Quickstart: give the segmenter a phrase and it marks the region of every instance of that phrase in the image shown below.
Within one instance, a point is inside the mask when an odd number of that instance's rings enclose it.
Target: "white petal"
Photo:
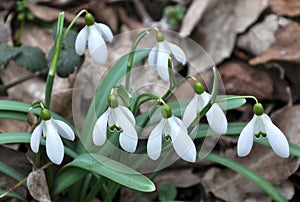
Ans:
[[[31,148],[32,151],[36,153],[38,152],[41,138],[42,138],[42,128],[43,122],[41,122],[34,130],[31,136],[30,144]]]
[[[157,56],[157,67],[158,73],[161,79],[165,80],[166,81],[170,80],[169,79],[168,64],[168,63],[169,54],[168,53],[164,51],[160,51]]]
[[[206,114],[208,122],[210,126],[216,133],[221,134],[225,134],[227,131],[227,125],[228,125],[226,117],[224,113],[220,107],[217,103],[214,103]]]
[[[167,45],[174,56],[176,60],[184,65],[186,64],[186,56],[182,49],[178,46],[172,43],[165,41],[165,45],[166,43]]]
[[[117,125],[122,128],[123,132],[120,134],[119,139],[120,144],[123,149],[128,152],[133,152],[136,150],[138,139],[137,133],[134,126],[121,109],[117,107],[114,110],[116,121],[116,125]]]
[[[242,157],[247,156],[250,152],[253,145],[253,141],[254,129],[256,121],[256,115],[254,115],[254,116],[251,120],[245,127],[241,132],[240,137],[239,135],[237,146],[237,152],[238,156]]]
[[[136,121],[135,122],[135,118],[132,112],[126,107],[120,105],[119,107],[123,112],[123,113],[132,124],[133,125],[135,125]]]
[[[285,136],[281,130],[275,125],[272,122],[266,114],[264,114],[261,116],[265,126],[266,132],[268,140],[272,148],[277,155],[283,158],[288,158],[290,153],[289,146],[288,142]]]
[[[151,68],[152,67],[156,67],[157,62],[158,48],[158,44],[156,44],[150,51],[148,58],[148,62]]]
[[[107,126],[109,113],[110,112],[109,108],[99,117],[94,126],[93,133],[93,143],[98,146],[101,145],[103,145],[105,143],[106,139]]]
[[[170,135],[172,139],[172,143],[175,150],[178,155],[179,156],[186,161],[191,162],[195,162],[196,160],[196,149],[194,144],[187,132],[187,130],[184,124],[179,118],[175,117],[171,117],[167,120],[170,126]]]
[[[262,116],[260,116],[254,115],[257,117],[254,129],[254,134],[259,134],[261,132],[266,133],[265,126],[265,125],[262,119]]]
[[[159,123],[152,131],[148,139],[147,146],[147,151],[148,155],[151,159],[156,160],[158,159],[161,153],[162,143],[162,135],[163,129],[166,123],[166,120],[164,119],[162,119]]]
[[[72,129],[71,129],[69,125],[68,125],[64,122],[59,120],[51,119],[51,120],[53,124],[57,130],[59,134],[60,135],[65,138],[73,141],[75,138],[75,136]]]
[[[45,128],[44,126],[43,131],[46,135],[46,152],[49,159],[54,163],[59,165],[62,162],[64,154],[64,147],[61,139],[59,135],[50,121],[46,121],[45,124]]]
[[[89,51],[89,52],[92,58],[96,63],[101,64],[105,64],[108,56],[107,49],[106,45],[102,37],[101,33],[99,33],[95,25],[89,26],[88,47]]]
[[[100,31],[102,34],[103,38],[107,41],[112,42],[113,38],[113,34],[111,30],[107,25],[100,23],[95,23],[96,26],[99,32]]]
[[[114,109],[111,109],[109,106],[107,110],[109,111],[108,114],[109,112],[108,119],[108,126],[110,127],[116,125],[115,117],[115,113],[113,113]]]
[[[197,95],[199,96],[198,103],[198,113],[208,104],[211,98],[211,95],[208,93],[207,92],[203,92],[201,95]]]
[[[198,98],[199,98],[197,94],[196,93],[190,102],[187,106],[184,113],[183,117],[183,121],[186,127],[189,127],[193,121],[194,121],[197,116],[198,111],[197,113]]]
[[[76,38],[75,45],[75,50],[78,55],[83,55],[86,47],[87,39],[87,26],[85,26],[78,34]]]

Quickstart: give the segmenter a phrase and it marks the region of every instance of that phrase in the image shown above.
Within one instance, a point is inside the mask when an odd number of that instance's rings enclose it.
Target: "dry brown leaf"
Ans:
[[[289,106],[282,109],[273,114],[272,115],[271,117],[274,122],[288,137],[289,141],[299,146],[300,146],[300,136],[299,138],[300,130],[300,124],[299,126],[300,118],[300,105],[297,105],[293,106]]]
[[[201,19],[204,12],[206,8],[209,3],[213,2],[214,1],[206,0],[194,0],[190,6],[189,7],[185,15],[181,25],[181,30],[180,28],[179,34],[185,37],[189,36],[193,30],[200,19]]]
[[[46,178],[44,170],[35,170],[37,171],[33,171],[28,175],[27,179],[27,183],[28,189],[32,197],[36,200],[37,200],[41,202],[51,202],[50,196],[49,192]]]
[[[248,62],[252,65],[255,65],[265,63],[271,61],[286,61],[291,62],[300,63],[300,56],[299,58],[300,51],[299,46],[300,48],[300,43],[299,39],[300,35],[300,25],[297,23],[291,23],[281,28],[275,33],[276,41],[274,44],[269,47],[266,51],[262,52],[259,56],[252,59]]]
[[[27,103],[31,103],[35,101],[40,101],[44,99],[45,83],[42,79],[38,78],[33,78],[31,79],[26,81],[9,89],[8,90],[9,99],[13,100],[22,101]],[[3,83],[6,84],[10,83],[24,77],[25,76],[30,74],[28,71],[18,66],[15,62],[11,60],[5,69],[0,69],[0,77]]]
[[[300,1],[298,0],[269,0],[269,3],[271,8],[277,15],[282,16],[286,16],[295,17],[300,15]]]
[[[244,95],[248,94],[252,95],[261,100],[278,100],[284,102],[289,102],[289,95],[286,89],[289,85],[282,79],[280,79],[280,74],[276,71],[263,69],[261,68],[253,67],[245,63],[238,61],[229,61],[219,67],[219,71],[221,75],[223,84],[225,85],[226,94],[231,94]]]
[[[266,0],[243,1],[233,0],[228,0],[224,1],[219,1],[211,10],[207,10],[205,14],[201,20],[196,30],[192,36],[192,38],[197,42],[204,48],[215,63],[218,64],[230,56],[234,47],[235,43],[236,35],[243,32],[254,22],[255,22],[261,13],[268,5],[268,1]],[[198,57],[198,61],[202,61],[206,58]]]
[[[154,181],[157,186],[167,183],[169,183],[179,188],[186,188],[199,184],[201,180],[200,179],[198,175],[197,175],[192,172],[192,169],[181,169],[179,170],[172,170],[164,171],[160,172],[158,176],[156,177]]]
[[[271,15],[266,16],[263,22],[259,23],[258,23],[251,28],[248,32],[238,37],[237,46],[253,54],[253,55],[257,55],[266,50],[272,44],[276,41],[275,37],[275,33],[278,29],[280,26],[284,26],[290,22],[287,18],[279,17],[273,14],[269,14]]]
[[[30,10],[33,14],[36,17],[46,22],[51,22],[56,21],[59,15],[59,14],[63,11],[58,9],[45,6],[38,5],[34,4],[29,4],[28,6]],[[71,13],[68,12],[64,12],[66,21],[70,22],[74,19],[75,15]],[[84,19],[85,18],[81,17],[76,20],[76,24],[80,24],[81,25],[85,24]]]
[[[21,43],[25,45],[31,45],[29,46],[39,47],[45,54],[47,56],[50,50],[53,46],[54,42],[52,38],[51,33],[50,31],[46,29],[31,23],[26,23],[26,25],[24,28],[23,35],[22,33]]]

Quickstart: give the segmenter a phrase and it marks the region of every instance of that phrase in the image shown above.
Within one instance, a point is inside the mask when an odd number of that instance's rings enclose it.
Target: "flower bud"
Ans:
[[[157,42],[161,42],[164,41],[164,35],[160,32],[158,32],[156,36],[157,40]]]
[[[119,104],[118,103],[117,97],[114,95],[109,95],[108,98],[108,103],[111,109],[112,107],[113,109],[117,107],[118,107]]]
[[[264,112],[264,108],[263,108],[262,104],[258,103],[256,103],[253,108],[254,112],[257,116],[261,116]]]
[[[42,120],[46,121],[50,119],[51,119],[51,113],[47,108],[46,110],[45,108],[41,110],[41,114],[40,115]]]
[[[94,25],[95,21],[93,15],[89,13],[86,13],[85,18],[85,22],[87,26],[89,26]]]
[[[197,94],[199,95],[203,93],[205,89],[204,88],[202,84],[200,82],[196,81],[194,85],[194,89]]]
[[[161,113],[163,117],[163,118],[167,119],[171,117],[172,115],[172,110],[170,106],[166,104],[165,104],[162,106]]]

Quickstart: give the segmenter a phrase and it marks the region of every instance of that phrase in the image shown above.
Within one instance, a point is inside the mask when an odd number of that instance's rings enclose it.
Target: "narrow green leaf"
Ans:
[[[4,110],[0,110],[0,118],[12,119],[16,120],[25,121],[23,122],[27,121],[27,116],[26,114],[22,112],[10,111],[5,110],[4,112]]]
[[[155,190],[155,186],[152,181],[145,176],[130,168],[118,162],[106,157],[96,154],[91,155],[87,153],[83,153],[71,162],[66,165],[66,167],[76,167],[92,172],[94,172],[100,175],[108,178],[118,183],[136,190],[146,192],[151,192]],[[97,157],[97,160],[91,156]]]
[[[0,144],[4,144],[19,143],[29,143],[30,141],[31,134],[30,133],[18,132],[11,132],[7,133],[0,133]]]
[[[20,52],[15,58],[16,63],[21,66],[28,70],[33,72],[40,71],[46,68],[47,68],[47,61],[45,57],[45,55],[42,50],[36,47],[28,46],[24,45],[19,48],[20,50]]]
[[[75,183],[80,180],[84,177],[89,173],[88,171],[77,167],[69,167],[64,169],[63,169],[54,180],[54,184],[52,192],[53,197],[54,196],[58,194],[68,188]]]
[[[248,168],[232,160],[213,154],[209,153],[205,158],[206,159],[222,165],[227,167],[244,176],[253,182],[259,187],[267,193],[274,201],[283,202],[287,202],[287,199],[275,188],[267,181],[259,175],[252,171]]]
[[[0,161],[0,172],[4,173],[5,174],[13,179],[17,181],[20,181],[24,179],[26,177],[24,176],[19,172],[17,171],[13,168]],[[26,186],[25,182],[23,185],[26,187]]]
[[[19,194],[15,192],[12,192],[8,194],[7,197],[15,198],[20,200],[21,201],[27,202],[27,201],[24,197]],[[7,190],[0,190],[0,195],[4,194],[6,191]]]

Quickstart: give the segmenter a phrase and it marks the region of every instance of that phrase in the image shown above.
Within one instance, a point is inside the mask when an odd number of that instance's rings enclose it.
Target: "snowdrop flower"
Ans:
[[[178,118],[172,115],[171,109],[169,105],[164,105],[162,108],[162,117],[163,117],[159,123],[153,130],[150,134],[147,145],[147,152],[149,157],[154,160],[158,159],[161,153],[162,142],[163,134],[165,138],[171,138],[171,141],[176,152],[181,158],[189,162],[195,162],[196,158],[196,149],[194,144],[192,140],[188,134],[187,130],[183,122]]]
[[[188,105],[184,113],[183,117],[183,121],[187,128],[188,127],[189,127],[201,111],[209,102],[211,98],[210,94],[204,91],[204,87],[203,86],[200,82],[196,82],[194,85],[194,89],[196,93]],[[217,103],[214,103],[207,112],[206,115],[208,123],[212,130],[219,134],[225,134],[227,131],[227,125],[228,125],[226,117],[224,113],[220,107]]]
[[[163,34],[159,31],[157,34],[157,42],[158,42],[151,50],[149,54],[148,61],[149,65],[152,66],[157,67],[158,73],[160,77],[164,80],[169,80],[168,65],[168,59],[171,53],[172,53],[176,60],[184,65],[185,65],[186,61],[186,57],[182,49],[176,45],[172,43],[165,41],[164,38]]]
[[[65,138],[73,141],[75,138],[75,136],[72,130],[65,122],[51,118],[51,114],[49,110],[45,109],[42,109],[41,114],[41,122],[34,130],[31,137],[30,144],[31,148],[33,152],[37,153],[39,150],[40,141],[42,137],[46,138],[46,152],[49,159],[54,163],[58,165],[62,162],[64,155],[64,146],[62,141],[59,135],[60,135]]]
[[[254,104],[254,116],[242,131],[239,137],[237,145],[237,150],[238,156],[243,157],[249,154],[251,149],[253,145],[253,137],[255,134],[255,138],[260,138],[260,136],[267,137],[271,147],[277,155],[283,158],[288,158],[290,154],[288,141],[282,131],[276,126],[272,122],[268,115],[264,113],[263,107],[260,103]]]
[[[121,146],[125,151],[129,152],[133,152],[136,150],[138,139],[137,133],[135,127],[135,120],[134,116],[131,111],[127,108],[118,104],[118,101],[115,95],[111,95],[108,97],[109,107],[97,120],[93,130],[93,140],[94,144],[98,146],[104,144],[106,140],[107,125],[110,127],[116,126],[122,129],[122,132],[120,133],[119,140]]]
[[[100,23],[95,23],[94,21],[94,17],[89,13],[87,13],[85,17],[86,26],[78,33],[75,43],[75,49],[77,54],[79,55],[83,55],[85,51],[86,45],[88,42],[88,49],[91,56],[94,61],[99,64],[105,64],[108,56],[107,45],[106,47],[105,41],[107,41],[112,42],[113,38],[113,35],[110,29],[107,25]]]

